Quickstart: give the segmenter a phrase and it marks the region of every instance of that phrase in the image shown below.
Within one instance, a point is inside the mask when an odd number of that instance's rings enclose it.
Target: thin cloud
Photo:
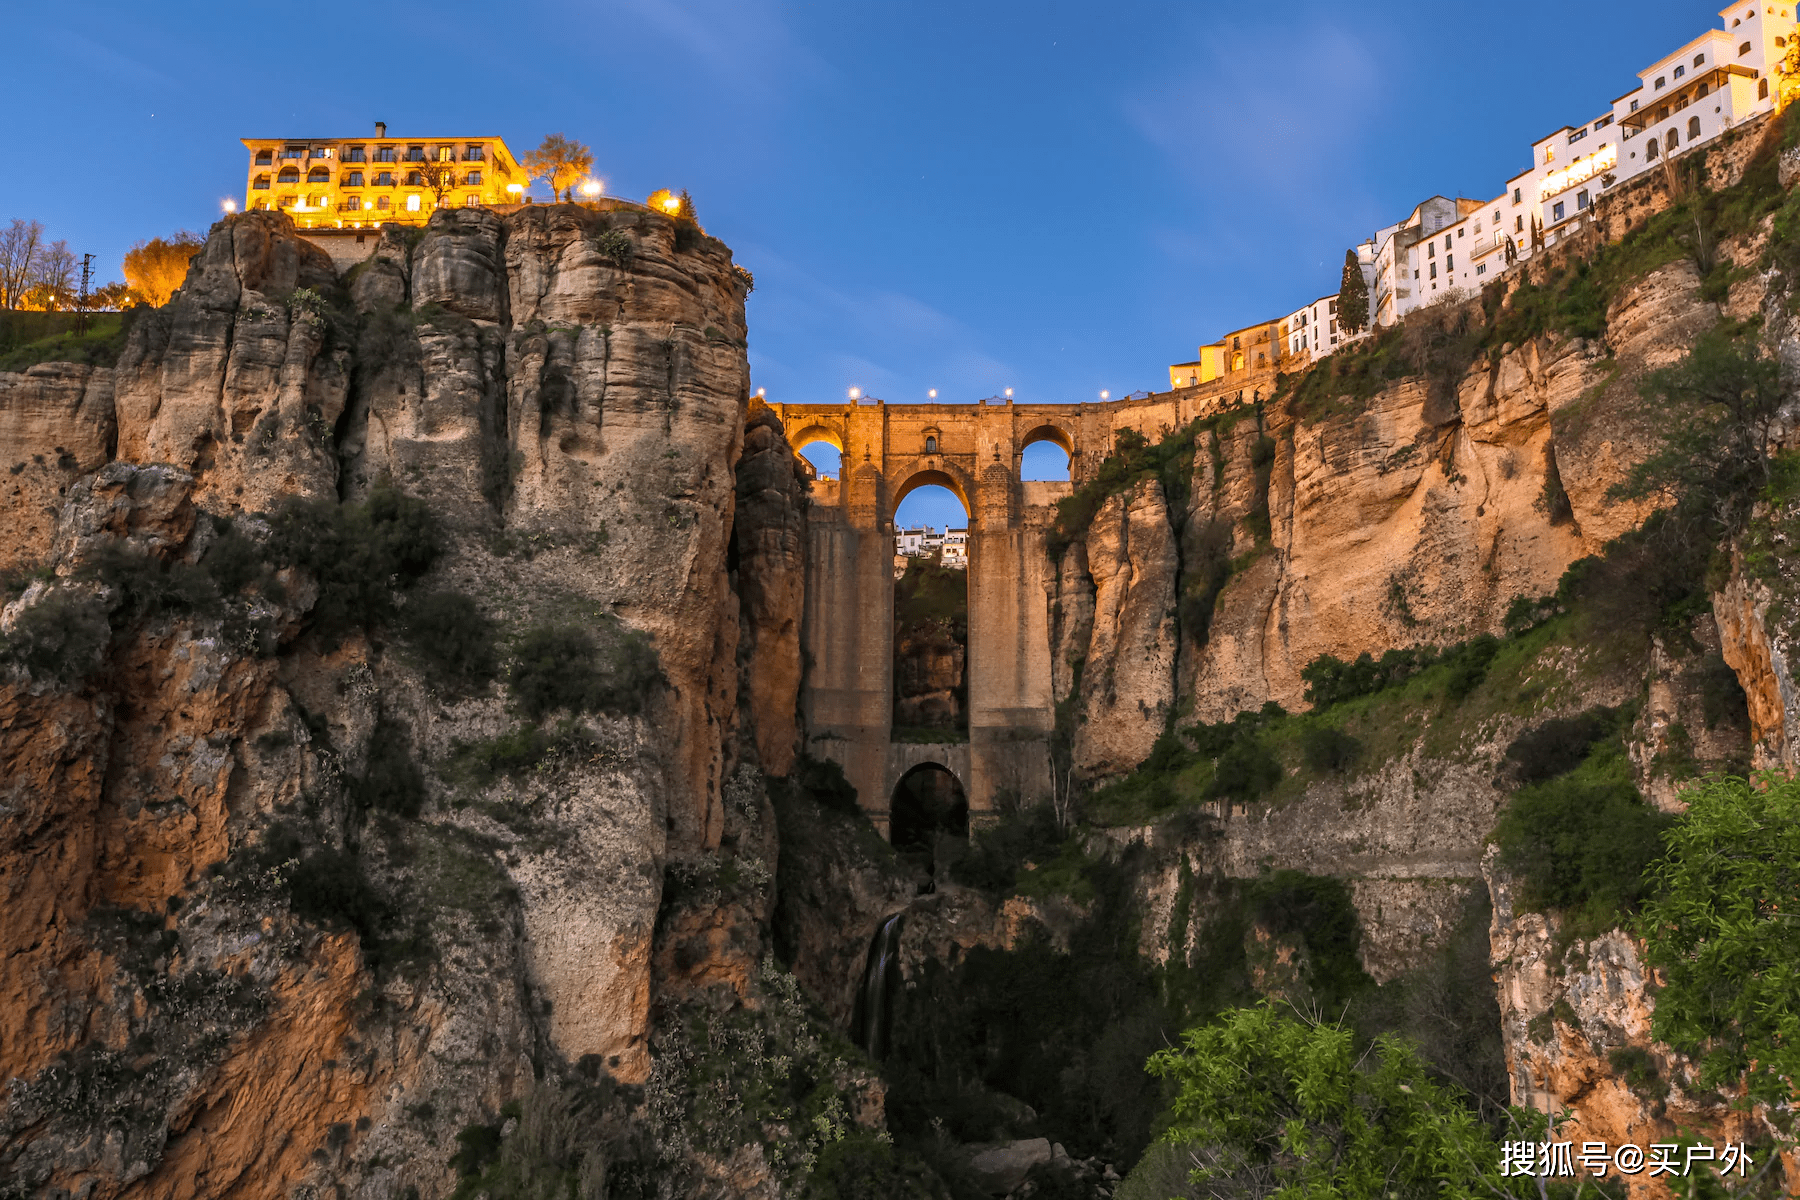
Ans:
[[[790,387],[817,387],[820,378],[837,380],[828,393],[815,396],[783,395],[786,400],[834,401],[850,386],[893,401],[924,401],[927,388],[937,387],[942,400],[972,400],[1000,389],[1019,376],[1014,368],[988,350],[981,335],[964,323],[912,295],[892,290],[853,292],[825,282],[790,260],[754,245],[742,257],[757,264],[758,289],[754,296],[753,345],[759,334],[781,343],[830,337],[845,348],[827,358],[823,370],[807,369],[804,384],[778,359],[758,355],[755,360],[757,385],[784,392]]]
[[[799,41],[780,4],[767,0],[623,0],[611,9],[612,13],[640,23],[693,61],[695,68],[731,81],[732,88],[768,97],[798,78],[813,80],[831,73],[828,64]]]
[[[1340,177],[1340,166],[1358,161],[1362,130],[1381,106],[1384,90],[1375,50],[1360,33],[1329,25],[1280,32],[1243,29],[1200,41],[1210,63],[1187,62],[1124,99],[1124,114],[1141,135],[1165,154],[1176,173],[1207,193],[1253,185],[1258,198],[1279,194],[1324,177]],[[1279,56],[1266,52],[1271,37],[1283,47]]]

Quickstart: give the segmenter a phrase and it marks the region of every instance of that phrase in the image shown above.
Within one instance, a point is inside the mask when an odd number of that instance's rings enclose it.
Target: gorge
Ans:
[[[1778,473],[1728,539],[1674,551],[1653,539],[1659,495],[1631,484],[1668,444],[1657,382],[1715,343],[1800,369],[1795,131],[1778,118],[1743,126],[1683,169],[1642,176],[1602,201],[1592,238],[1283,379],[1274,394],[1224,404],[1179,391],[1106,406],[767,406],[750,393],[745,270],[694,222],[619,201],[438,212],[423,231],[386,230],[368,260],[342,273],[279,213],[241,213],[216,224],[172,301],[138,313],[116,365],[47,362],[0,375],[0,447],[8,474],[0,772],[0,1070],[0,1197],[1025,1196],[1168,1196],[1186,1184],[1178,1146],[1156,1141],[1169,1094],[1143,1063],[1189,1027],[1265,998],[1344,1017],[1364,1039],[1401,1031],[1496,1124],[1510,1102],[1569,1115],[1561,1138],[1648,1142],[1686,1132],[1774,1147],[1789,1181],[1798,1167],[1775,1112],[1700,1082],[1694,1061],[1651,1036],[1655,991],[1631,911],[1543,903],[1497,833],[1522,792],[1588,771],[1646,823],[1680,814],[1684,786],[1709,772],[1800,766],[1790,666],[1794,486]],[[966,662],[949,634],[896,649],[892,514],[920,481],[951,485],[970,510]],[[1020,483],[1017,455],[1043,437],[1073,452],[1070,484]],[[797,449],[827,437],[845,454],[841,482],[810,481]],[[1791,378],[1769,439],[1790,453]]]

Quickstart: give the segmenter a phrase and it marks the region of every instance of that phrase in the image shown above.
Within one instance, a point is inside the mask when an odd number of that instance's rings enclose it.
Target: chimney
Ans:
[[[375,125],[376,132],[375,136],[378,138],[385,138],[387,135],[387,127],[385,122],[377,121]]]

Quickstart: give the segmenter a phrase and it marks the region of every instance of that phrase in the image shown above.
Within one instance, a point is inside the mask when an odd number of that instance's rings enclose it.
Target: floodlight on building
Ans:
[[[523,185],[516,183],[511,183],[506,186],[507,192],[516,196],[524,191]]]
[[[1099,396],[1101,400],[1107,400],[1110,398],[1110,394],[1108,390],[1100,390]]]
[[[236,213],[237,207],[235,200],[227,198],[222,203],[222,210],[227,214]]]
[[[757,391],[757,396],[760,398],[765,397],[766,393],[766,389],[759,387]]]
[[[934,400],[938,397],[938,391],[934,388],[928,390],[928,398]]]
[[[852,387],[848,389],[848,398],[854,401],[861,398],[862,392],[859,387]]]
[[[1013,396],[1013,388],[1009,387],[1004,390],[1004,395],[1010,400]]]
[[[580,190],[583,195],[591,198],[600,196],[604,190],[604,186],[599,180],[591,178],[582,183]]]
[[[676,196],[671,194],[666,196],[661,202],[661,206],[665,212],[672,214],[679,212],[681,205],[680,199]]]

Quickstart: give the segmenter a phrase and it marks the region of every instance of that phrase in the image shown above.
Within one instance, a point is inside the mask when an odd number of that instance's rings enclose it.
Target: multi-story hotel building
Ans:
[[[323,138],[241,139],[249,154],[245,209],[286,211],[300,229],[369,229],[388,222],[423,224],[438,207],[471,207],[518,202],[530,180],[501,137],[388,138],[385,123],[376,123],[374,138]]]

